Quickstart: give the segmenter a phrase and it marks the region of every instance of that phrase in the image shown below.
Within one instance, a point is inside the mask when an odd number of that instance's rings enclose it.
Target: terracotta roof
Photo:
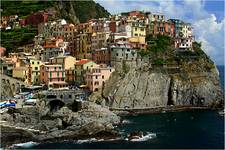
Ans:
[[[87,63],[91,61],[92,60],[84,59],[83,59],[79,61],[74,64],[81,65],[86,64]]]
[[[57,46],[53,45],[45,45],[44,48],[59,48]]]

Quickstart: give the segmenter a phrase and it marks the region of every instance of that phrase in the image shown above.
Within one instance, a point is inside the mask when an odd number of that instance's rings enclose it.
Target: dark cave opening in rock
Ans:
[[[49,102],[50,110],[51,112],[56,111],[63,107],[65,104],[65,103],[60,100],[56,99],[54,100],[53,100]]]
[[[82,103],[83,102],[79,101],[73,100],[75,101],[70,105],[68,107],[74,112],[78,112],[80,109],[81,111]]]
[[[172,94],[173,90],[172,92],[172,83],[171,81],[170,86],[168,92],[168,98],[167,105],[169,106],[170,105],[174,105],[174,102],[172,98],[173,95]]]

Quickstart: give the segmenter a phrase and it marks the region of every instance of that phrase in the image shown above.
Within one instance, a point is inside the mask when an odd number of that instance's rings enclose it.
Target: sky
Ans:
[[[133,10],[140,10],[149,11],[153,13],[163,13],[167,19],[174,18],[180,19],[186,22],[192,23],[192,25],[194,28],[194,35],[196,41],[202,42],[202,47],[203,49],[217,65],[224,65],[224,32],[225,28],[224,7],[224,0],[94,0],[101,5],[112,14],[116,14]]]

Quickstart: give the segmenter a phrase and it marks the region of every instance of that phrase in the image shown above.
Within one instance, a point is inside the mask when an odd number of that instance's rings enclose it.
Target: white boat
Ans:
[[[223,117],[225,113],[225,109],[222,110],[218,112],[220,116],[221,114]]]

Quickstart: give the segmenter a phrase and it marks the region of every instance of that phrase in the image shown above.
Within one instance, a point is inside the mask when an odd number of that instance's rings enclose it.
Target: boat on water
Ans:
[[[14,101],[12,101],[8,100],[10,101],[5,101],[0,103],[0,107],[1,109],[7,107],[16,107],[16,102]]]
[[[218,115],[225,116],[225,109],[222,110],[218,112],[220,114]]]

